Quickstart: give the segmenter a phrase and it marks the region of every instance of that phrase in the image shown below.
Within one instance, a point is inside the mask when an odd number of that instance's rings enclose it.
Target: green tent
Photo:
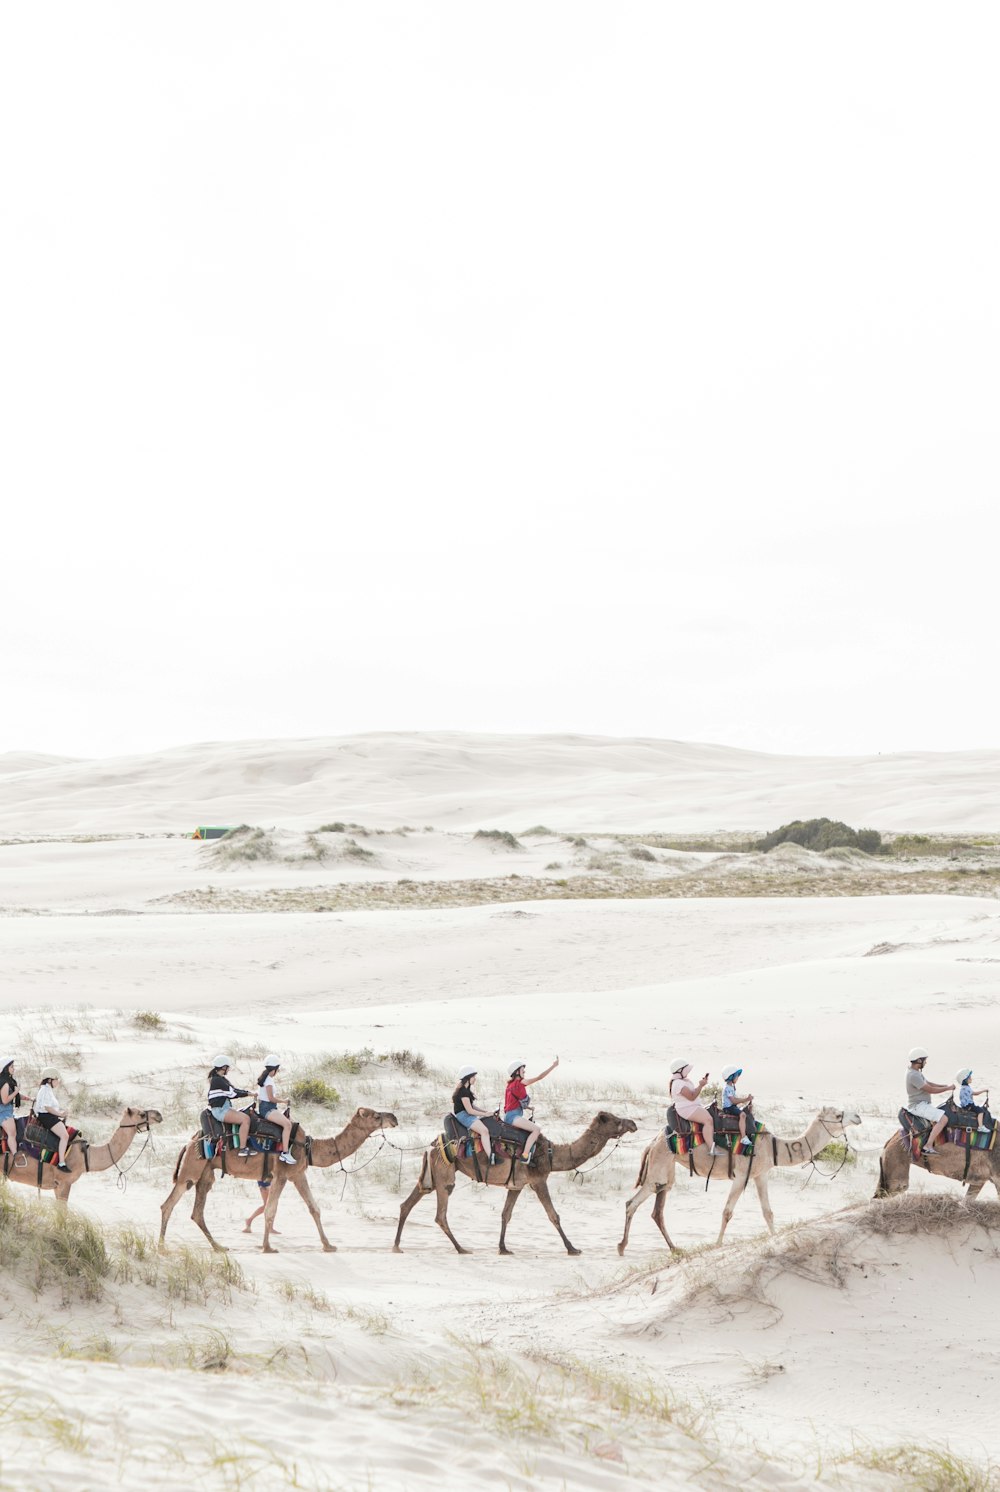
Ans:
[[[218,839],[223,837],[232,831],[232,827],[204,826],[199,826],[191,837],[198,840],[207,840]]]

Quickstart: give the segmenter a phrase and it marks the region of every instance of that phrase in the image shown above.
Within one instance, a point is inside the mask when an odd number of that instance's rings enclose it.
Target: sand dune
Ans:
[[[11,834],[190,829],[199,822],[252,823],[313,827],[331,819],[349,817],[377,827],[432,824],[441,827],[495,826],[521,830],[541,818],[559,829],[659,829],[677,831],[772,827],[793,817],[829,816],[886,830],[1000,828],[1000,750],[842,758],[782,757],[716,745],[660,740],[581,736],[502,736],[449,733],[374,733],[347,737],[198,744],[147,755],[50,764],[24,753],[9,755],[0,782],[0,831]]]

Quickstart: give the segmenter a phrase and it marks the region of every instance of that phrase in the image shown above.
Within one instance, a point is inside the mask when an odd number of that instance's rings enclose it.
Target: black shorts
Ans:
[[[41,1127],[50,1131],[57,1125],[63,1121],[56,1115],[49,1113],[35,1114],[35,1122]]]

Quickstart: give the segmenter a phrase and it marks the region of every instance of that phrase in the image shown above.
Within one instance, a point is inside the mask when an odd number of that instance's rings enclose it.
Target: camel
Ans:
[[[505,1244],[506,1230],[521,1191],[531,1187],[571,1256],[582,1252],[573,1246],[564,1231],[548,1190],[547,1179],[552,1172],[572,1171],[599,1153],[609,1143],[637,1130],[634,1121],[601,1110],[577,1139],[568,1144],[550,1144],[543,1135],[537,1142],[531,1167],[508,1160],[497,1161],[489,1168],[488,1185],[506,1187],[508,1192],[502,1215],[499,1248],[500,1255],[512,1254]],[[448,1224],[447,1215],[449,1198],[454,1189],[457,1170],[471,1179],[477,1178],[476,1164],[482,1167],[482,1157],[473,1159],[462,1154],[450,1163],[436,1140],[424,1154],[417,1184],[402,1204],[393,1251],[401,1254],[400,1240],[407,1217],[419,1200],[433,1191],[436,1195],[437,1207],[435,1220],[460,1255],[471,1252],[459,1244]]]
[[[966,1151],[965,1147],[939,1139],[937,1143],[938,1154],[918,1162],[913,1159],[910,1145],[898,1130],[885,1143],[880,1157],[878,1185],[873,1197],[884,1198],[908,1190],[910,1166],[918,1166],[933,1175],[942,1176],[967,1184],[966,1201],[974,1201],[987,1183],[992,1183],[1000,1195],[1000,1149]]]
[[[776,1167],[799,1166],[812,1160],[832,1138],[844,1135],[849,1125],[860,1124],[860,1117],[852,1111],[825,1106],[810,1122],[804,1134],[796,1139],[784,1140],[763,1131],[758,1136],[752,1157],[734,1157],[732,1178],[716,1247],[721,1244],[737,1203],[751,1179],[755,1186],[765,1221],[770,1232],[774,1233],[774,1222],[767,1191],[767,1174]],[[678,1159],[670,1149],[662,1131],[644,1151],[636,1184],[639,1189],[626,1205],[624,1233],[618,1245],[619,1255],[625,1254],[632,1218],[644,1200],[655,1192],[653,1219],[671,1251],[677,1251],[665,1227],[663,1215],[667,1196],[675,1181]],[[686,1167],[692,1156],[695,1176],[720,1182],[729,1181],[728,1159],[723,1155],[712,1159],[708,1146],[694,1147],[690,1157],[681,1157],[680,1164]]]
[[[129,1148],[138,1133],[149,1132],[152,1125],[162,1123],[162,1114],[156,1110],[125,1107],[117,1128],[106,1143],[93,1145],[77,1134],[68,1145],[66,1162],[70,1169],[68,1173],[58,1171],[54,1165],[42,1165],[40,1176],[38,1162],[24,1151],[3,1155],[2,1170],[8,1180],[53,1192],[57,1201],[67,1205],[71,1188],[85,1174],[107,1170],[116,1165]]]
[[[300,1134],[289,1146],[296,1162],[292,1165],[256,1153],[241,1159],[235,1152],[227,1151],[224,1158],[225,1174],[256,1183],[262,1179],[269,1161],[271,1183],[264,1218],[263,1253],[276,1253],[270,1237],[278,1202],[286,1183],[291,1182],[302,1197],[315,1223],[324,1251],[336,1251],[324,1232],[319,1209],[308,1184],[307,1173],[309,1166],[324,1168],[337,1164],[354,1153],[375,1131],[397,1127],[398,1122],[394,1114],[360,1106],[340,1134],[329,1139],[311,1139]],[[191,1185],[197,1189],[191,1217],[217,1252],[227,1251],[210,1233],[204,1218],[205,1203],[217,1173],[223,1170],[223,1156],[206,1161],[199,1133],[191,1139],[181,1151],[173,1173],[173,1189],[161,1206],[160,1245],[164,1242],[169,1219],[178,1200]]]

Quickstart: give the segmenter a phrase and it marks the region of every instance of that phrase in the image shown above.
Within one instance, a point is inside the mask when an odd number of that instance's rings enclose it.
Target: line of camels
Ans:
[[[634,1194],[626,1204],[624,1230],[617,1252],[625,1252],[633,1217],[647,1199],[654,1198],[652,1217],[670,1250],[677,1249],[665,1226],[664,1209],[680,1164],[702,1179],[730,1185],[717,1242],[721,1244],[736,1206],[752,1180],[768,1230],[774,1233],[774,1219],[768,1196],[768,1176],[773,1169],[806,1165],[834,1138],[843,1138],[861,1119],[853,1110],[824,1107],[812,1118],[802,1136],[787,1140],[762,1131],[750,1156],[733,1156],[732,1162],[714,1163],[706,1146],[698,1146],[678,1162],[662,1131],[643,1150]],[[570,1255],[580,1254],[565,1232],[547,1185],[551,1173],[575,1171],[598,1156],[608,1144],[638,1130],[635,1121],[601,1110],[575,1140],[561,1144],[540,1141],[531,1167],[492,1166],[486,1184],[508,1189],[501,1220],[499,1253],[510,1255],[505,1236],[519,1196],[527,1188],[534,1192]],[[395,1114],[360,1106],[339,1135],[323,1139],[296,1137],[291,1144],[295,1164],[275,1167],[264,1213],[263,1252],[275,1253],[270,1237],[280,1196],[288,1183],[298,1191],[313,1219],[324,1251],[334,1252],[308,1181],[308,1168],[328,1169],[353,1155],[369,1137],[398,1126]],[[116,1168],[135,1139],[163,1121],[159,1110],[129,1108],[106,1144],[91,1145],[75,1136],[67,1153],[68,1174],[30,1161],[20,1167],[5,1155],[3,1173],[10,1180],[55,1193],[56,1200],[66,1204],[72,1187],[85,1175]],[[216,1251],[225,1251],[210,1232],[205,1219],[205,1205],[219,1171],[256,1185],[261,1179],[261,1156],[240,1157],[233,1152],[206,1160],[199,1135],[186,1142],[174,1167],[172,1189],[161,1207],[160,1242],[163,1246],[170,1217],[180,1197],[194,1187],[193,1220]],[[401,1206],[393,1250],[398,1253],[405,1222],[417,1203],[433,1194],[436,1202],[435,1221],[460,1255],[466,1253],[449,1226],[448,1206],[459,1173],[478,1180],[474,1160],[463,1153],[450,1160],[436,1140],[423,1153],[416,1185]],[[935,1157],[919,1161],[921,1168],[966,1184],[968,1201],[976,1198],[988,1182],[1000,1192],[1000,1149],[970,1151],[945,1143]],[[890,1196],[908,1189],[910,1166],[918,1163],[897,1130],[881,1150],[876,1198]]]

